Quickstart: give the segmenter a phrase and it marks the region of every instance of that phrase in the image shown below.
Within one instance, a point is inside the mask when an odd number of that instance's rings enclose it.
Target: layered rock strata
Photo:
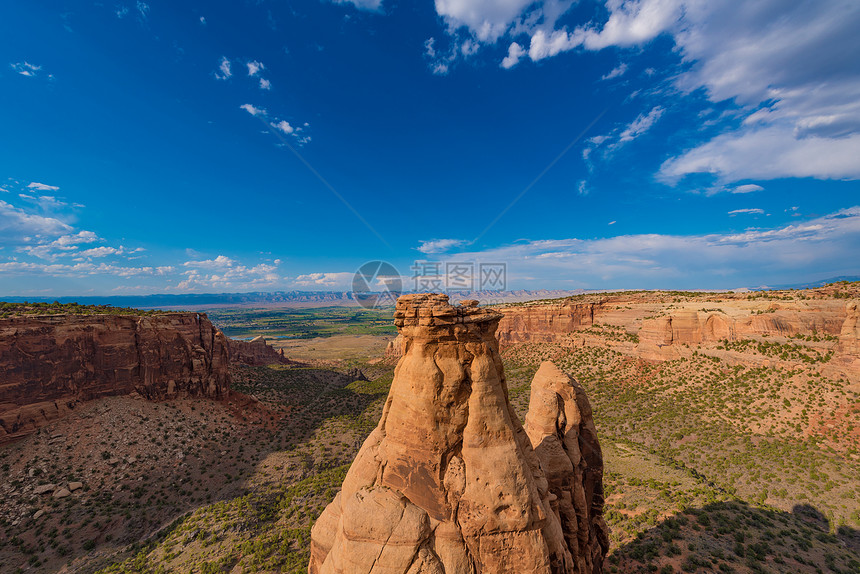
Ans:
[[[229,351],[230,364],[233,365],[241,364],[249,366],[263,366],[273,364],[288,364],[292,362],[284,356],[283,349],[277,350],[270,345],[263,336],[259,336],[248,341],[244,341],[232,339],[227,339]]]
[[[453,308],[445,295],[403,295],[398,301],[394,320],[403,339],[403,351],[380,422],[362,446],[335,500],[325,509],[312,530],[310,574],[493,574],[497,573],[546,574],[598,573],[608,545],[607,530],[602,517],[602,463],[585,394],[550,365],[542,367],[525,429],[511,407],[495,334],[501,313],[477,307],[473,300]]]
[[[79,402],[109,395],[127,394],[135,391],[147,398],[154,399],[188,396],[222,397],[230,392],[227,339],[205,316],[197,313],[171,313],[160,315],[67,315],[21,316],[0,319],[0,442],[24,435],[60,416]]]

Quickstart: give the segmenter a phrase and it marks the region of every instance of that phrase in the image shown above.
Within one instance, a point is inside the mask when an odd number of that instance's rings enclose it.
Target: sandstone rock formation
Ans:
[[[494,332],[502,316],[496,311],[478,308],[473,302],[453,308],[445,295],[403,295],[396,304],[395,319],[404,348],[380,422],[362,446],[335,500],[325,509],[312,530],[310,574],[359,573],[415,574],[558,574],[600,572],[609,540],[602,516],[602,463],[585,394],[549,364],[539,371],[526,430],[511,407]]]
[[[398,334],[395,338],[388,342],[384,354],[385,358],[400,358],[403,354],[404,339],[402,335]]]
[[[725,339],[731,341],[760,335],[790,337],[794,335],[815,333],[830,334],[838,333],[843,320],[842,316],[829,306],[816,309],[794,309],[775,304],[769,304],[765,313],[751,314],[739,317],[732,317],[723,313],[688,310],[675,311],[667,315],[644,320],[639,334],[640,342],[638,350],[642,358],[650,360],[664,360],[678,358],[679,354],[673,345],[715,343]]]
[[[854,381],[860,381],[860,302],[851,300],[846,306],[846,317],[841,328],[837,345],[834,351],[834,356],[829,369],[834,374],[844,374]]]
[[[501,321],[498,331],[499,341],[503,344],[523,342],[553,342],[561,336],[593,325],[595,314],[600,312],[604,305],[601,301],[596,302],[574,303],[564,301],[537,305],[504,307],[502,311],[504,317]]]
[[[196,395],[219,397],[229,394],[228,352],[226,338],[205,316],[197,313],[170,313],[161,315],[65,315],[19,316],[0,319],[0,419],[0,442],[29,433],[72,408],[80,401],[106,396],[136,392],[149,399]]]
[[[242,364],[250,366],[263,366],[273,364],[289,364],[290,362],[283,354],[283,350],[278,351],[271,347],[263,336],[258,336],[249,341],[244,341],[232,339],[227,339],[231,364]]]

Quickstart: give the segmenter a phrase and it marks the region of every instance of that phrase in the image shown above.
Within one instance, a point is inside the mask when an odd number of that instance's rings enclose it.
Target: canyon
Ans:
[[[557,343],[573,349],[586,345],[606,346],[633,358],[654,362],[661,362],[691,357],[694,352],[717,356],[731,363],[762,366],[780,365],[790,367],[804,361],[817,363],[822,372],[860,382],[860,365],[858,361],[857,288],[845,292],[829,287],[810,290],[754,293],[638,292],[615,294],[611,296],[587,295],[556,301],[531,303],[497,308],[504,316],[500,322],[498,335],[502,348],[524,343]],[[762,352],[756,343],[770,343],[772,352]],[[392,345],[387,354],[396,356],[398,350]]]
[[[107,396],[137,394],[149,400],[179,399],[190,397],[224,398],[230,395],[231,378],[229,367],[231,363],[255,366],[290,362],[261,338],[248,342],[230,340],[202,314],[190,312],[153,314],[77,314],[71,313],[0,317],[0,426],[0,443],[21,437],[65,415],[83,403]]]

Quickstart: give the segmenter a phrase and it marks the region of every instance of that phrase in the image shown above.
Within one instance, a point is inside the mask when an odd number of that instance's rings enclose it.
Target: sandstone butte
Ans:
[[[601,572],[608,545],[608,529],[603,519],[602,459],[589,404],[582,388],[550,363],[542,364],[533,381],[528,415],[524,427],[511,407],[495,332],[502,315],[466,300],[458,307],[450,306],[446,294],[403,295],[396,304],[395,321],[404,345],[380,422],[364,443],[343,482],[342,489],[312,527],[309,574],[496,574],[580,574]]]
[[[227,338],[230,361],[230,365],[243,364],[249,366],[259,366],[271,364],[288,364],[293,363],[283,355],[283,349],[276,350],[267,343],[266,339],[262,336],[258,336],[249,341],[244,341]]]

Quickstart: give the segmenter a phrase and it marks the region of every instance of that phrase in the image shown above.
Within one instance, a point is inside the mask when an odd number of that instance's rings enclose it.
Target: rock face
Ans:
[[[529,409],[525,421],[525,430],[537,455],[546,478],[550,495],[550,505],[563,531],[567,548],[576,563],[576,572],[598,572],[608,547],[608,531],[602,517],[604,499],[602,482],[603,468],[602,455],[589,401],[582,387],[561,371],[550,361],[541,364],[532,382]]]
[[[504,317],[500,323],[498,334],[499,341],[503,344],[526,342],[554,342],[561,336],[593,325],[595,318],[595,314],[602,310],[604,303],[600,302],[574,303],[563,302],[538,305],[506,307],[502,310]]]
[[[402,335],[398,334],[398,336],[388,342],[384,354],[385,358],[398,358],[402,356],[403,352],[404,340]]]
[[[843,323],[830,367],[834,373],[846,375],[855,382],[860,381],[860,301],[850,301],[846,306],[846,317]]]
[[[279,352],[269,345],[264,337],[259,336],[249,341],[243,341],[231,339],[227,339],[231,364],[242,364],[250,366],[263,366],[271,364],[289,364],[291,361],[284,357],[282,350]]]
[[[473,302],[453,308],[445,295],[402,295],[397,304],[394,321],[403,338],[403,351],[380,422],[362,446],[335,500],[326,508],[312,530],[310,574],[445,574],[563,574],[600,572],[608,544],[607,530],[602,518],[602,464],[585,395],[550,364],[541,367],[526,430],[511,408],[495,333],[501,314],[476,307]]]
[[[830,334],[838,333],[843,320],[841,315],[828,308],[810,310],[780,309],[778,305],[772,305],[769,312],[741,317],[729,317],[721,313],[686,310],[674,312],[668,315],[644,320],[639,335],[640,343],[637,349],[641,358],[649,360],[672,360],[679,356],[673,345],[712,343],[725,339],[732,341],[758,335],[789,337],[794,335],[815,333]]]
[[[0,414],[0,442],[24,435],[62,415],[81,401],[107,396],[137,392],[147,398],[154,399],[194,395],[217,398],[229,394],[228,352],[226,338],[205,316],[197,313],[171,313],[151,316],[117,315],[71,315],[23,316],[0,319]]]

